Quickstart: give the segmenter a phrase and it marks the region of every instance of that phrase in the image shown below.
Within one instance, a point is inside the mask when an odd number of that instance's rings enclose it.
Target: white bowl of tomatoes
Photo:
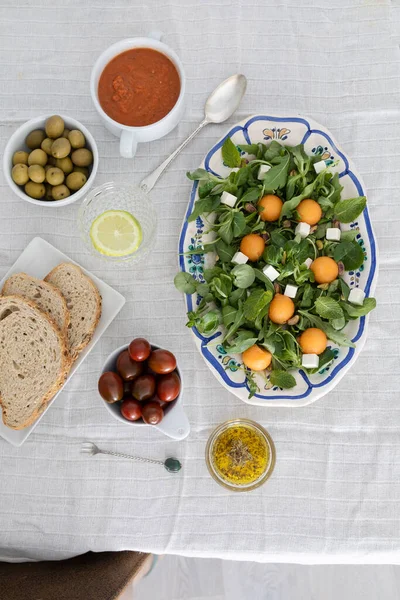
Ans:
[[[152,426],[169,437],[177,440],[184,439],[190,433],[190,425],[187,417],[182,407],[183,387],[182,377],[175,356],[169,351],[152,344],[143,338],[135,338],[131,343],[120,347],[110,354],[105,363],[98,384],[99,393],[103,400],[106,408],[117,420],[131,426]]]

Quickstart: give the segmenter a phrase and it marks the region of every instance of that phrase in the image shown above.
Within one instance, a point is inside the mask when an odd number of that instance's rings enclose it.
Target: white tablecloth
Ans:
[[[400,323],[399,176],[400,136],[398,35],[394,29],[394,11],[388,0],[280,0],[250,0],[82,1],[4,0],[0,3],[0,127],[2,147],[18,125],[33,116],[62,112],[78,118],[91,130],[99,145],[100,161],[97,185],[106,181],[137,182],[164,159],[202,118],[203,104],[209,92],[228,75],[241,71],[249,78],[248,93],[231,123],[207,128],[180,156],[153,191],[160,222],[156,246],[146,264],[129,269],[112,267],[89,255],[79,238],[76,225],[77,205],[54,211],[26,204],[13,195],[2,178],[0,201],[0,277],[37,233],[120,291],[128,298],[125,307],[33,433],[19,450],[0,440],[0,557],[9,561],[16,558],[58,559],[87,551],[134,549],[146,551],[278,562],[400,562],[400,395],[399,391]],[[371,215],[380,247],[380,272],[377,293],[378,307],[371,317],[368,341],[356,364],[330,395],[308,407],[293,409],[263,409],[245,405],[218,384],[196,350],[189,330],[185,328],[184,301],[171,282],[177,269],[177,240],[191,185],[184,172],[197,166],[212,143],[234,122],[254,112],[309,115],[327,126],[355,161],[367,187]],[[104,48],[122,38],[144,34],[158,28],[166,33],[166,40],[182,57],[188,80],[186,116],[178,128],[163,140],[140,145],[135,161],[119,158],[118,141],[102,127],[89,95],[89,76],[92,64]],[[97,380],[103,361],[114,348],[140,334],[176,352],[185,378],[185,405],[193,430],[184,442],[173,442],[150,428],[134,431],[109,417],[97,395]],[[268,428],[277,446],[277,465],[272,479],[260,489],[248,494],[231,494],[211,480],[204,461],[205,442],[214,426],[236,416],[253,418]],[[83,458],[79,453],[80,441],[90,439],[107,449],[152,457],[179,456],[185,468],[177,477],[158,468],[105,457]]]

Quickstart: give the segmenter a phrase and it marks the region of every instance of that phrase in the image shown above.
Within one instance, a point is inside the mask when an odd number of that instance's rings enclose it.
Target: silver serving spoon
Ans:
[[[140,186],[145,192],[149,192],[154,186],[164,171],[176,157],[197,134],[201,131],[203,127],[210,123],[221,123],[228,119],[237,109],[245,93],[247,85],[247,80],[245,76],[241,74],[236,74],[223,81],[210,95],[207,100],[205,106],[205,118],[186,140],[157,168],[150,174],[141,181]]]
[[[168,458],[164,461],[135,456],[109,451],[102,450],[97,447],[97,445],[91,442],[84,442],[81,446],[81,453],[86,455],[93,456],[97,454],[104,454],[126,459],[128,459],[140,462],[162,465],[168,471],[172,473],[176,473],[180,470],[182,466],[178,459],[172,457]]]

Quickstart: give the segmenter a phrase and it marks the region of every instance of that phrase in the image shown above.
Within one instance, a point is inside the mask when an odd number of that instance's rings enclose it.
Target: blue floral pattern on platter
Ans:
[[[303,406],[315,401],[335,387],[357,357],[365,341],[368,316],[350,322],[345,331],[356,345],[356,349],[332,346],[335,356],[334,360],[316,374],[310,375],[302,370],[294,371],[297,385],[289,391],[270,385],[268,376],[256,376],[259,392],[249,401],[245,374],[240,355],[228,355],[218,340],[222,338],[223,326],[210,338],[205,338],[193,327],[196,344],[204,359],[213,373],[224,386],[244,401],[251,404],[278,406]],[[221,148],[226,138],[230,137],[236,146],[260,142],[267,143],[273,139],[292,145],[304,142],[307,153],[320,157],[338,173],[343,187],[342,198],[364,195],[364,188],[350,160],[343,152],[326,129],[312,120],[298,117],[284,117],[256,115],[239,123],[211,148],[201,166],[214,174],[225,177],[230,170],[222,162]],[[180,269],[191,273],[200,281],[204,281],[203,270],[212,266],[216,259],[215,253],[183,255],[186,251],[193,251],[213,239],[214,234],[205,228],[203,219],[199,216],[195,222],[186,223],[197,197],[197,181],[192,188],[190,200],[182,228],[179,245]],[[344,277],[351,287],[362,287],[367,296],[373,294],[377,275],[376,244],[367,208],[355,223],[341,226],[343,230],[357,230],[356,239],[364,251],[364,264],[356,271],[346,273]],[[185,295],[187,311],[193,310],[200,301],[197,295]]]

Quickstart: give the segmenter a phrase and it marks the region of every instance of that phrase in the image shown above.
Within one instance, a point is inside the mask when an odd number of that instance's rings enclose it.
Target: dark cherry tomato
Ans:
[[[116,367],[118,372],[125,381],[131,381],[138,377],[143,371],[143,363],[139,362],[133,360],[130,355],[128,350],[124,350],[118,357]]]
[[[160,374],[166,374],[172,372],[176,367],[176,358],[172,353],[167,350],[159,349],[155,349],[151,354],[148,361],[148,365],[155,373]]]
[[[140,362],[145,361],[149,356],[151,352],[151,345],[146,339],[142,338],[136,338],[130,343],[129,348],[129,353],[132,359],[132,360]]]
[[[145,423],[153,425],[158,424],[162,420],[164,416],[164,412],[162,408],[158,402],[152,400],[144,404],[142,410],[142,417]]]
[[[177,398],[180,392],[181,384],[180,379],[175,370],[169,374],[163,375],[158,379],[157,384],[157,394],[161,401],[170,402]]]
[[[105,401],[109,403],[113,403],[118,401],[122,399],[124,392],[123,380],[121,378],[118,374],[110,371],[109,371],[102,374],[99,380],[98,385],[98,390],[100,394]]]
[[[131,390],[132,396],[136,399],[140,401],[146,400],[152,397],[155,392],[156,384],[154,376],[149,374],[145,374],[147,375],[142,375],[132,382]]]
[[[130,421],[136,421],[142,417],[142,406],[139,401],[132,398],[125,398],[121,404],[121,408],[120,408],[122,416],[126,419]]]

